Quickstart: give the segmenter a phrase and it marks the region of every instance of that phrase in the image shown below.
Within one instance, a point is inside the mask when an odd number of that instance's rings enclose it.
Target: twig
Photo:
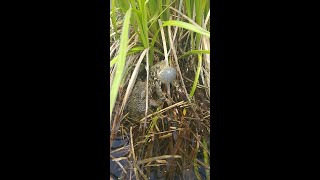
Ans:
[[[187,102],[182,101],[180,102],[179,102],[170,106],[166,107],[167,108],[161,109],[161,110],[154,113],[148,115],[147,118],[148,118],[157,114],[161,113],[170,109],[176,106],[179,106],[186,103]],[[141,119],[140,118],[139,122],[143,122],[145,119],[145,117]]]
[[[124,172],[127,174],[127,172],[119,161],[127,158],[123,157],[119,158],[114,158],[114,157],[110,155],[110,156],[112,160],[113,161],[117,164],[119,165],[119,166],[123,171]]]
[[[195,160],[206,169],[210,170],[210,166],[207,165],[203,162],[197,159]]]
[[[134,172],[137,180],[138,179],[139,180],[137,169],[136,162],[136,158],[133,146],[133,138],[132,131],[132,127],[130,127],[130,134],[131,144],[130,142],[131,146],[132,157],[133,155],[132,159],[133,157]]]
[[[158,160],[173,158],[181,158],[181,156],[177,155],[161,155],[163,156],[154,157],[145,159],[138,162],[136,163],[141,164],[142,164]]]
[[[146,56],[147,60],[146,58],[146,66],[147,76],[146,91],[145,89],[146,95],[145,94],[146,100],[146,106],[145,113],[145,117],[147,117],[148,111],[148,101],[149,95],[148,97],[149,92],[148,90],[149,86],[148,88],[149,82],[149,61],[148,54],[150,53],[147,53]],[[145,118],[145,120],[143,130],[143,135],[145,135],[146,123],[147,118]]]

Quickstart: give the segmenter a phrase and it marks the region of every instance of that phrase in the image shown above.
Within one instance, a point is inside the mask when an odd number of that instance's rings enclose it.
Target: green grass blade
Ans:
[[[192,19],[192,14],[191,1],[190,0],[186,0],[185,3],[186,10],[187,14],[188,17]]]
[[[206,36],[209,37],[210,37],[210,32],[207,31],[200,27],[198,27],[192,24],[180,21],[172,20],[168,20],[170,21],[165,21],[162,25],[162,27],[167,26],[176,26],[187,29],[191,31],[193,31]],[[157,37],[160,31],[160,29],[158,29],[156,33],[155,33],[150,46],[150,54],[149,59],[150,65],[151,67],[153,63],[154,49],[154,45]]]
[[[131,48],[127,54],[125,55],[127,56],[131,55],[131,54],[143,51],[145,48],[143,47],[138,46],[136,47]],[[113,67],[116,62],[118,61],[119,55],[115,56],[110,62],[110,67]]]
[[[136,29],[135,31],[138,33],[139,37],[142,42],[143,45],[146,49],[148,46],[148,37],[146,37],[145,33],[146,35],[147,31],[146,33],[143,27],[143,25],[142,12],[139,10],[133,9],[133,17],[137,23],[138,27],[139,30]]]
[[[114,57],[110,62],[110,67],[113,67],[114,65],[118,60],[119,55],[118,57],[118,55]]]
[[[187,1],[185,2],[187,15],[190,19],[192,19],[193,5],[193,1],[189,0],[185,0]],[[191,49],[194,49],[194,41],[193,32],[190,33],[190,38],[191,40],[190,45]]]
[[[162,20],[166,21],[169,20],[170,13],[169,10],[166,10],[165,15],[165,19]],[[170,0],[166,0],[165,4],[166,2],[166,7],[169,7],[170,5]]]
[[[198,1],[195,1],[196,18],[196,22],[200,27],[202,23],[203,11],[201,4],[201,1],[203,0],[197,0]],[[200,34],[196,34],[196,49],[199,49],[200,47],[200,38],[201,38]]]
[[[148,48],[149,47],[148,34],[147,18],[148,18],[147,12],[148,8],[147,10],[147,6],[144,2],[142,5],[143,6],[142,11],[142,15],[141,17],[142,21],[141,21],[144,34],[144,37],[143,37],[147,43],[146,44],[145,48]]]
[[[210,54],[210,51],[208,50],[192,50],[190,51],[185,53],[177,59],[180,59],[189,55],[194,54],[202,54],[202,53],[206,54]]]
[[[190,98],[193,96],[197,86],[200,74],[201,67],[202,65],[202,54],[200,55],[199,53],[198,56],[198,65],[195,77],[195,80],[194,80],[192,88],[189,97],[190,95]]]
[[[128,4],[127,0],[116,0],[117,4],[121,10],[123,12],[127,12],[127,11],[129,8],[129,2]]]
[[[136,47],[131,48],[130,52],[134,52],[133,53],[142,51],[146,48],[140,46],[136,46]]]
[[[157,1],[159,13],[160,12],[164,11],[163,10],[162,4],[162,0],[159,0]],[[161,12],[160,19],[164,19],[164,14],[162,13]]]
[[[131,8],[129,8],[125,15],[124,20],[121,36],[120,42],[119,55],[118,59],[117,64],[115,75],[113,82],[111,86],[110,97],[110,124],[111,122],[112,112],[117,98],[119,86],[122,79],[125,63],[126,58],[126,54],[128,45],[129,33],[129,26],[131,14]]]
[[[168,20],[170,21],[166,21],[163,23],[163,27],[166,26],[176,26],[193,31],[202,35],[206,36],[210,38],[210,32],[209,32],[204,29],[200,27],[198,27],[192,24],[180,21],[172,20]]]
[[[119,35],[119,34],[117,30],[116,21],[116,15],[115,4],[115,0],[112,0],[111,7],[112,5],[111,9],[112,7],[112,14],[111,18],[114,30],[116,32],[116,36],[118,39]]]

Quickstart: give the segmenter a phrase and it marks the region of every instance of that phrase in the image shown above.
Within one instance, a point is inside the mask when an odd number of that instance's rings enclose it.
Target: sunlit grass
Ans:
[[[123,31],[121,34],[121,38],[119,51],[119,55],[117,63],[117,66],[114,79],[112,85],[111,84],[110,99],[110,124],[111,122],[112,113],[115,103],[118,93],[118,89],[123,76],[124,69],[126,57],[126,50],[128,45],[129,27],[129,20],[131,16],[131,7],[126,13],[125,17],[124,18],[124,24],[122,29]]]

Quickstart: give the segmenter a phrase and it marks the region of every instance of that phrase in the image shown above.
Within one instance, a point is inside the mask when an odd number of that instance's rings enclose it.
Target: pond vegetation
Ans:
[[[111,152],[110,157],[111,179],[210,179],[210,40],[210,0],[112,0],[110,15],[110,128],[110,142]],[[154,107],[151,100],[160,101],[160,105]],[[134,113],[136,109],[140,110],[138,115]],[[158,67],[160,63],[164,65]],[[163,93],[163,97],[159,91]]]

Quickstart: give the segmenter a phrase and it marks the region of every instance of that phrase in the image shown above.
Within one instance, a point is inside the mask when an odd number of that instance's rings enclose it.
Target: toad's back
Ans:
[[[146,102],[145,91],[146,83],[141,81],[138,81],[135,85],[129,98],[127,108],[131,117],[136,118],[142,118],[144,114],[146,106]]]

